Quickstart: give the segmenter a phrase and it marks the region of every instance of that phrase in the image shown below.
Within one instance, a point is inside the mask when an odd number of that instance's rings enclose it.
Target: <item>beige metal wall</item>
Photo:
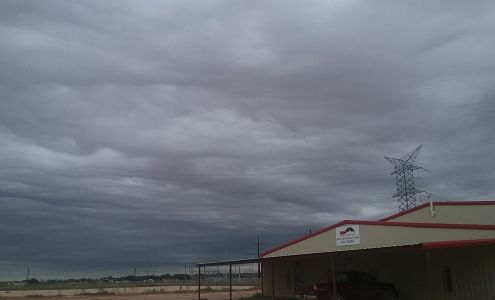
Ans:
[[[294,259],[289,257],[287,258],[273,261],[273,266],[271,261],[263,261],[263,294],[266,296],[271,296],[273,291],[272,282],[272,276],[273,268],[275,271],[274,278],[276,297],[294,297],[295,286],[294,271]],[[315,270],[315,273],[319,272],[319,270]]]
[[[495,246],[481,246],[479,247],[473,247],[450,249],[441,249],[433,251],[434,271],[433,269],[435,290],[434,299],[443,300],[457,300],[472,299],[495,300]],[[449,266],[451,270],[453,290],[452,292],[447,292],[443,291],[442,278],[441,274],[443,266]]]
[[[418,244],[424,242],[449,241],[456,240],[479,239],[495,238],[495,230],[461,229],[431,228],[423,228],[392,226],[368,225],[360,225],[360,234],[361,244],[357,245],[343,246],[336,246],[336,238],[335,229],[333,229],[294,244],[264,256],[264,258],[278,257],[296,255],[321,253],[352,250],[387,247]]]
[[[434,205],[435,214],[432,218],[431,209],[429,206],[396,218],[395,218],[388,221],[401,222],[411,222],[434,223],[474,224],[495,224],[495,205]]]
[[[408,248],[382,249],[372,250],[356,253],[338,253],[335,259],[337,271],[351,270],[368,272],[381,281],[393,283],[399,291],[399,300],[419,300],[423,299],[448,300],[495,300],[495,246],[473,247],[431,250],[433,297],[428,296],[427,289],[427,267],[426,250],[412,247]],[[299,264],[301,278],[298,279],[308,283],[321,282],[328,282],[330,278],[330,255],[288,257],[275,259],[275,289],[277,297],[294,297],[295,274]],[[272,291],[271,280],[271,261],[263,261],[264,291],[265,295],[270,296]],[[446,266],[450,267],[452,278],[452,292],[444,291],[442,269]],[[293,284],[289,284],[289,280],[293,280]]]

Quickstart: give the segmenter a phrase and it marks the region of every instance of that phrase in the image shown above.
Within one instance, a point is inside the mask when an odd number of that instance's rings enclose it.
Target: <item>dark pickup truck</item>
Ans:
[[[349,300],[396,300],[398,296],[398,292],[392,284],[377,281],[375,278],[368,274],[363,272],[340,272],[336,274],[336,283],[337,291],[340,296],[338,299]],[[296,286],[296,299],[330,299],[333,294],[333,286],[331,282],[329,283],[298,283]]]

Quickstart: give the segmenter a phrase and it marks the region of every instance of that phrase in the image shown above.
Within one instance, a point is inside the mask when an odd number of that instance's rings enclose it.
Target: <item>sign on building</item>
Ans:
[[[360,244],[360,240],[359,225],[344,225],[346,226],[338,227],[336,229],[336,246],[356,245]]]

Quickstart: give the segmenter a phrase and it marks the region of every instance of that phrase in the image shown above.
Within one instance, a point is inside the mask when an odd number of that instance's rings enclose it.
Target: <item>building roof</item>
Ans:
[[[490,200],[490,201],[486,200],[482,201],[450,201],[448,202],[444,201],[440,201],[426,202],[413,208],[395,214],[385,217],[379,221],[387,221],[398,218],[428,207],[431,203],[435,206],[480,206],[491,205],[491,206],[495,205],[495,201]]]

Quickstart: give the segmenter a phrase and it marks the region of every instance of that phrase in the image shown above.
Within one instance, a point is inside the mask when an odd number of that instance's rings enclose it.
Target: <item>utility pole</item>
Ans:
[[[136,277],[136,267],[135,265],[134,270],[133,276]]]
[[[258,235],[257,242],[257,256],[258,260],[257,263],[257,268],[258,280],[260,280],[261,276],[261,270],[260,253],[260,238]]]
[[[252,243],[252,245],[256,246],[256,254],[258,259],[257,266],[258,280],[261,280],[261,264],[260,260],[261,252],[261,245],[263,244],[261,241],[260,236],[257,237],[257,241],[256,243]]]
[[[258,281],[261,281],[261,259],[260,261],[261,255],[261,247],[264,243],[261,240],[260,236],[257,237],[256,243],[252,243],[250,244],[256,247],[256,256],[258,259]]]
[[[30,268],[28,265],[27,268],[26,281],[29,281],[30,279]]]

